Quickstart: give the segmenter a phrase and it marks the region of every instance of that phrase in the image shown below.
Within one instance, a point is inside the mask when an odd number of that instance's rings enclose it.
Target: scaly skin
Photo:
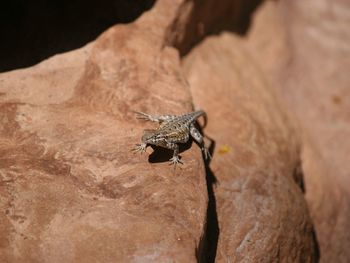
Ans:
[[[157,122],[160,124],[157,130],[145,130],[141,140],[141,144],[137,144],[134,151],[143,153],[149,145],[160,146],[174,151],[173,156],[170,160],[170,164],[174,164],[174,169],[178,163],[182,163],[179,158],[179,143],[186,143],[189,139],[190,135],[200,144],[206,158],[210,157],[208,149],[204,146],[203,137],[194,125],[197,119],[201,116],[206,116],[205,112],[201,110],[181,115],[151,115],[140,112],[136,112],[138,119],[149,121]]]

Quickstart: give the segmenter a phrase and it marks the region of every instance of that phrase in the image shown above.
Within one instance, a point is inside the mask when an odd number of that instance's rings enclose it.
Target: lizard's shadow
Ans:
[[[174,157],[173,156],[173,150],[168,149],[156,146],[150,145],[152,147],[153,151],[149,156],[149,162],[152,163],[169,162],[170,158]],[[192,147],[193,140],[191,138],[187,143],[181,144],[179,144],[179,153],[181,154],[183,152],[187,150]],[[181,159],[181,155],[180,155],[180,159]]]
[[[170,158],[174,157],[173,156],[173,150],[153,145],[150,145],[153,150],[153,151],[149,156],[148,162],[152,163],[169,162]],[[193,140],[193,139],[190,135],[190,139],[185,143],[179,143],[179,156],[181,161],[181,153],[191,148],[194,141],[199,147],[202,147],[198,143]],[[204,135],[204,137],[208,139],[210,142],[209,148],[209,152],[212,156],[214,149],[215,145],[215,141],[208,137]],[[206,126],[207,122],[206,116],[204,116],[204,125],[202,126],[198,124],[198,122],[195,123],[196,128],[200,131],[201,134],[203,134],[203,128]],[[207,167],[208,165],[208,160],[203,159],[205,160],[205,163]]]

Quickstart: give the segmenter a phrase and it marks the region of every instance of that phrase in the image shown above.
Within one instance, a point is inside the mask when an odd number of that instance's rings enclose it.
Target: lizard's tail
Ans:
[[[207,116],[206,112],[200,109],[198,111],[197,109],[194,113],[195,119],[199,118],[199,117],[203,116],[204,119],[204,123],[202,128],[206,127],[207,123]]]

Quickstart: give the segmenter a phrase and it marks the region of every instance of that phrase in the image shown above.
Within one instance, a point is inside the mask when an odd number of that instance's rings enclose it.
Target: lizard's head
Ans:
[[[154,134],[155,130],[144,130],[144,133],[141,139],[143,143],[148,144],[152,144],[154,141]]]

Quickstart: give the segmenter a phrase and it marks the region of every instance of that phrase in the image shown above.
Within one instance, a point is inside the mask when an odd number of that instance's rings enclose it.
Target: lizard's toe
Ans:
[[[136,144],[136,145],[132,150],[132,151],[137,152],[141,152],[141,154],[146,151],[146,149],[147,145],[145,144]]]
[[[204,154],[205,159],[208,160],[212,159],[212,157],[208,148],[207,147],[203,147],[202,150]]]
[[[137,120],[138,119],[145,120],[150,120],[150,116],[148,114],[141,112],[139,112],[135,111],[136,115]]]
[[[169,160],[170,162],[169,166],[170,165],[174,165],[174,169],[175,168],[177,164],[182,164],[184,163],[180,160],[179,156],[175,156],[173,157]]]

